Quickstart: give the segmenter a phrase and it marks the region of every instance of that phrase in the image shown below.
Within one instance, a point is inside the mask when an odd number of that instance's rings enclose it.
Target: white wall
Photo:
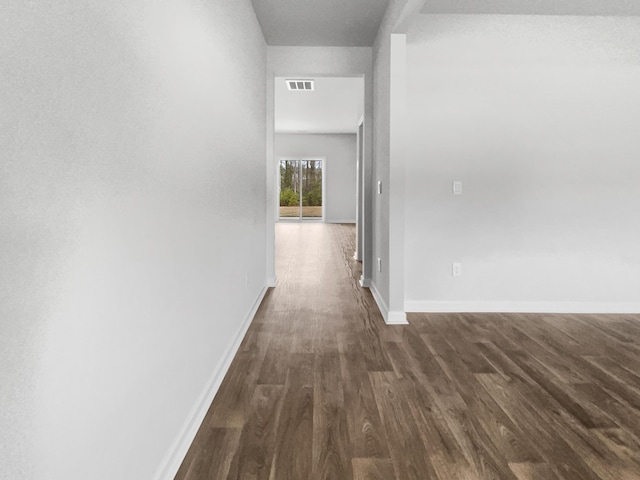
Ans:
[[[371,237],[371,172],[373,99],[372,52],[371,47],[284,47],[268,46],[267,51],[267,198],[266,206],[268,227],[267,235],[267,277],[270,284],[275,284],[275,222],[277,217],[276,188],[278,173],[274,152],[274,78],[291,75],[314,77],[326,76],[345,77],[364,77],[365,158],[365,169],[364,174],[366,187],[365,192],[365,237]],[[370,278],[371,264],[371,244],[365,244],[363,259],[364,279]]]
[[[424,0],[391,0],[381,24],[373,47],[374,57],[373,74],[374,78],[373,101],[374,105],[373,132],[374,139],[372,187],[377,190],[377,184],[381,182],[381,191],[374,194],[372,205],[373,229],[373,258],[376,264],[372,270],[371,289],[386,323],[406,323],[404,304],[404,154],[405,143],[403,123],[405,118],[406,68],[405,63],[406,44],[405,33],[408,26],[424,4]],[[377,262],[378,257],[381,263],[379,268]]]
[[[374,191],[372,206],[373,224],[373,237],[372,242],[374,265],[371,278],[371,288],[383,314],[388,313],[389,291],[389,208],[390,146],[390,63],[391,55],[390,36],[392,27],[390,17],[391,10],[397,2],[392,1],[380,29],[374,48],[374,85],[373,94],[374,98],[373,139],[373,176],[372,180]],[[382,186],[382,193],[378,193],[377,187],[379,181]],[[382,268],[378,269],[377,258],[381,258]]]
[[[636,17],[447,16],[422,16],[408,34],[408,79],[409,137],[405,176],[406,188],[406,310],[468,310],[634,311],[640,308],[640,206],[640,135],[640,19]],[[462,277],[451,278],[451,262],[462,261]],[[463,181],[463,196],[452,196],[453,180]]]
[[[275,109],[274,130],[279,133],[350,133],[355,134],[357,130],[357,122],[364,113],[364,82],[362,77],[328,77],[324,76],[314,78],[314,89],[310,91],[290,91],[287,86],[286,77],[279,77],[275,79]]]
[[[331,223],[355,223],[356,209],[356,134],[299,134],[277,133],[275,137],[275,158],[277,162],[282,158],[296,158],[301,159],[319,157],[324,157],[325,161],[323,165],[325,178],[325,194],[323,199],[325,208],[325,221]]]
[[[88,2],[11,1],[2,2],[0,38],[0,361],[0,478],[15,479],[150,479],[184,428],[263,288],[265,280],[265,43],[249,1],[205,2],[196,0]]]

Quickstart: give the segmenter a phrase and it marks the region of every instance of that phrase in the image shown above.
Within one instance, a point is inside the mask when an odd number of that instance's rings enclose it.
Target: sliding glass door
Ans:
[[[280,160],[280,190],[279,215],[280,219],[314,219],[321,220],[323,216],[323,160],[312,159],[314,160]]]

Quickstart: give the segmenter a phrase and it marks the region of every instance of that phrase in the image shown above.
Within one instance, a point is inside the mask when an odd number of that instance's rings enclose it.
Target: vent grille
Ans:
[[[288,90],[293,91],[314,91],[314,80],[308,79],[286,79]]]

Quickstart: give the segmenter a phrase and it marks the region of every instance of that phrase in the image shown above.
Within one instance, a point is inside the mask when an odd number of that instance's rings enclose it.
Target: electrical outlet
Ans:
[[[462,182],[460,181],[454,181],[453,184],[453,194],[456,195],[462,195]]]
[[[381,272],[382,266],[381,258],[379,258],[377,259],[378,263],[378,271]]]
[[[382,182],[380,181],[378,181],[377,186],[377,192],[378,194],[382,194]]]
[[[452,265],[452,276],[456,277],[461,276],[462,272],[461,267],[461,263],[457,262],[454,262]]]

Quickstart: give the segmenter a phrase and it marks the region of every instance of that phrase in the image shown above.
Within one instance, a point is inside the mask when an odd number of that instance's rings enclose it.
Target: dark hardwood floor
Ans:
[[[277,250],[278,286],[268,293],[175,479],[180,480],[229,479],[310,480],[420,479],[455,480],[640,480],[640,316],[512,314],[410,314],[408,326],[385,326],[369,291],[358,286],[359,264],[353,260],[354,228],[349,225],[284,223],[277,226]]]

